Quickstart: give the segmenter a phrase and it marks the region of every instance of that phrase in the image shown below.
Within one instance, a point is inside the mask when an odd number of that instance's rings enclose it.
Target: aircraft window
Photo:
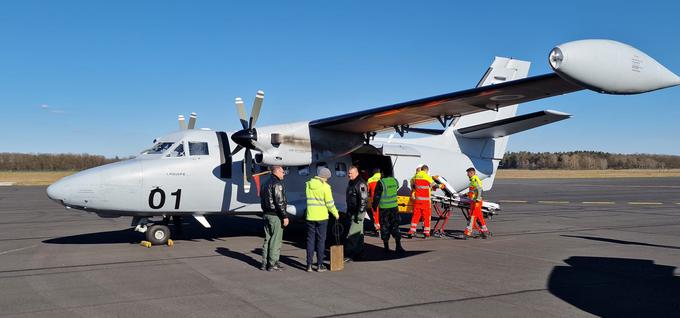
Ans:
[[[184,157],[185,155],[184,146],[183,148],[183,143],[179,143],[179,145],[172,150],[168,156],[171,157]]]
[[[309,174],[309,166],[299,166],[298,169],[298,175],[303,176],[308,176]]]
[[[346,177],[347,175],[347,168],[345,163],[337,163],[335,167],[335,173],[337,177]]]
[[[207,155],[209,155],[208,147],[208,143],[206,142],[188,142],[190,156]]]
[[[161,142],[157,143],[149,149],[142,152],[142,154],[160,154],[162,153],[171,147],[174,143],[175,142]]]

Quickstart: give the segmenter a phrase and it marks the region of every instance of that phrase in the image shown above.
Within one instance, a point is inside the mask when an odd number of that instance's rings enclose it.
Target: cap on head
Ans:
[[[331,176],[331,171],[327,168],[322,166],[317,168],[317,176],[322,178],[329,179]]]

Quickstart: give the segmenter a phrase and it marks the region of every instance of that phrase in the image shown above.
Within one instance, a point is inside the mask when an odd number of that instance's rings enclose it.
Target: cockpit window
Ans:
[[[174,143],[175,142],[158,142],[153,146],[149,149],[146,150],[141,153],[143,154],[160,154],[162,153],[171,147]]]
[[[184,146],[183,148],[183,143],[180,142],[178,146],[173,149],[167,156],[170,157],[184,157],[185,155]]]
[[[189,152],[190,156],[209,155],[208,144],[207,142],[188,142]]]

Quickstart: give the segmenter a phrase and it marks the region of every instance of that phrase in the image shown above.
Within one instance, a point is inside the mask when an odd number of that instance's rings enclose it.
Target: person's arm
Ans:
[[[358,208],[354,216],[354,221],[358,223],[359,215],[360,213],[364,213],[367,209],[368,201],[368,188],[366,184],[367,183],[361,182],[359,184],[359,192],[357,196],[358,201]]]
[[[274,204],[276,208],[276,213],[279,218],[284,222],[284,226],[287,226],[288,222],[288,219],[286,215],[287,204],[285,196],[285,190],[283,184],[278,183],[273,186],[273,194]]]
[[[337,219],[339,219],[339,214],[337,209],[335,206],[330,186],[327,186],[324,192],[324,198],[325,204],[329,212]]]
[[[382,188],[382,183],[380,182],[378,182],[374,188],[373,201],[372,207],[374,211],[378,209],[379,207],[380,200],[382,193],[383,189]]]

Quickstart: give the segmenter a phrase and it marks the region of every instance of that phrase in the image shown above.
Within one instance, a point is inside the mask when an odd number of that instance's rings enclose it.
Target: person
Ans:
[[[368,205],[368,187],[365,181],[359,176],[359,172],[356,166],[351,166],[348,171],[349,180],[346,192],[347,214],[346,228],[348,228],[344,252],[345,257],[344,261],[347,262],[355,260],[361,257],[364,242],[363,229],[364,225],[363,221]]]
[[[469,186],[468,198],[470,199],[470,220],[468,225],[464,231],[463,236],[464,238],[473,237],[473,227],[476,226],[476,222],[479,222],[481,226],[481,235],[484,239],[491,234],[486,225],[482,211],[483,200],[482,195],[483,190],[481,181],[477,175],[474,167],[469,167],[466,171],[470,181]]]
[[[322,166],[317,169],[317,176],[306,182],[306,192],[307,208],[306,219],[308,231],[307,232],[307,244],[306,248],[307,256],[307,271],[311,273],[314,253],[316,250],[317,272],[323,272],[327,270],[323,264],[325,253],[325,243],[329,214],[332,214],[337,221],[339,217],[338,211],[334,204],[331,187],[326,181],[331,177],[331,171],[327,168]]]
[[[430,198],[431,194],[431,190],[437,187],[437,185],[429,174],[429,167],[423,164],[413,178],[413,187],[414,189],[412,198],[414,199],[413,208],[413,213],[408,234],[408,238],[413,238],[415,235],[417,226],[421,219],[423,220],[423,228],[424,238],[430,238],[431,212],[431,203]]]
[[[379,208],[373,208],[373,201],[374,191],[377,184],[381,178],[381,170],[378,168],[373,168],[373,174],[367,181],[369,192],[369,200],[368,204],[372,211],[372,215],[375,232],[376,236],[380,237],[380,227]]]
[[[280,251],[282,243],[282,239],[283,229],[289,224],[289,220],[286,215],[287,203],[285,188],[283,183],[284,175],[284,169],[280,166],[274,166],[270,168],[272,176],[264,186],[264,190],[261,196],[261,207],[263,211],[265,237],[262,249],[262,259],[261,270],[278,271],[284,269],[279,263]]]
[[[373,201],[372,206],[374,210],[380,208],[380,218],[381,230],[380,234],[384,244],[384,250],[389,253],[389,239],[391,234],[394,237],[396,245],[395,251],[399,253],[405,253],[400,241],[401,237],[399,229],[399,222],[397,212],[397,199],[398,181],[393,177],[389,171],[385,171],[384,176],[376,185],[373,196]]]

